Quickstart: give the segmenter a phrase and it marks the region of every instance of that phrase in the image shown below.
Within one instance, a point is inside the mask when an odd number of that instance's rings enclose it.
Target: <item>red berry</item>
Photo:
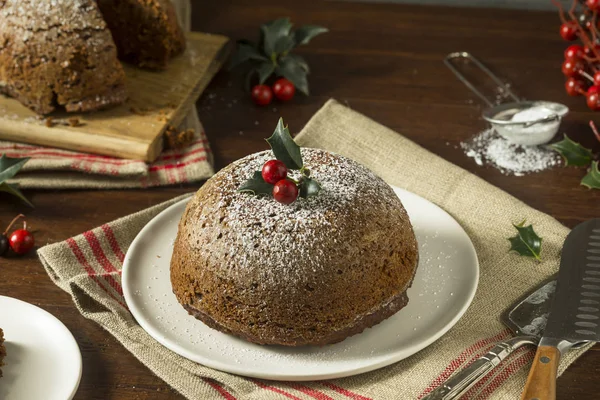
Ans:
[[[570,77],[578,76],[580,72],[585,68],[584,63],[580,60],[568,60],[568,59],[563,62],[562,67],[562,71],[565,76]]]
[[[596,85],[592,85],[587,89],[586,94],[597,93],[599,91],[600,87]]]
[[[34,238],[32,234],[28,230],[24,229],[20,229],[15,231],[10,235],[9,240],[9,244],[13,251],[17,254],[22,255],[28,252],[34,245]]]
[[[560,28],[560,34],[563,39],[568,41],[572,41],[576,39],[577,37],[577,27],[576,23],[572,21],[568,21],[568,22],[562,24]]]
[[[571,45],[565,50],[564,55],[565,59],[570,60],[579,59],[583,57],[584,53],[584,49],[582,46],[578,45]]]
[[[276,98],[281,101],[288,101],[292,99],[295,93],[295,86],[288,80],[284,78],[280,78],[274,83],[273,88],[273,92]]]
[[[273,94],[270,87],[266,85],[257,85],[253,87],[251,95],[254,103],[261,106],[265,106],[271,103],[272,98]]]
[[[277,201],[284,204],[291,204],[297,199],[298,195],[298,189],[297,185],[293,182],[286,179],[282,179],[276,183],[273,189],[273,196],[275,199]]]
[[[586,3],[587,7],[591,10],[594,11],[599,9],[600,7],[600,0],[587,0]]]
[[[584,46],[584,54],[588,56],[589,57],[594,57],[593,52],[588,46]],[[600,45],[597,44],[592,47],[598,52],[600,52]]]
[[[595,73],[593,77],[593,85],[600,86],[600,71],[599,71]]]
[[[565,84],[565,88],[568,95],[573,96],[577,96],[585,92],[584,86],[585,87],[584,83],[582,81],[575,78],[568,78]]]
[[[597,92],[592,92],[587,94],[586,97],[586,101],[589,108],[594,111],[600,109],[600,94],[596,91]]]
[[[264,181],[270,184],[274,184],[281,180],[285,179],[287,175],[287,168],[284,163],[278,160],[269,160],[263,165],[261,173]]]

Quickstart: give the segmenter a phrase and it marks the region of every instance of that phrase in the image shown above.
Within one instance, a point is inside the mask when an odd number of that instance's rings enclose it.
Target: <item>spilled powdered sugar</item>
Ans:
[[[538,172],[560,165],[561,161],[560,157],[557,153],[546,147],[542,146],[522,146],[511,142],[499,135],[492,129],[487,129],[477,135],[468,141],[461,143],[461,147],[467,156],[473,158],[478,165],[489,165],[497,169],[506,175],[510,175],[521,176],[529,173]]]

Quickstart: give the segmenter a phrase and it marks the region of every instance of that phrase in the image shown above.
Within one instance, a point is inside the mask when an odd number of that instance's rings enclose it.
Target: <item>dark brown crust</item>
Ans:
[[[4,340],[3,331],[0,327],[0,367],[4,365],[3,361],[6,355],[6,349],[4,345]],[[2,377],[3,376],[1,367],[0,369],[0,377]]]
[[[0,92],[15,98],[39,114],[47,114],[59,107],[65,107],[67,111],[92,111],[122,103],[126,100],[124,71],[117,57],[116,47],[95,2],[91,0],[58,0],[54,1],[8,0],[0,5]]]
[[[118,49],[120,59],[148,69],[164,69],[171,58],[183,52],[185,48],[185,38],[182,30],[178,23],[174,8],[170,0],[97,0],[98,5],[105,18]]]
[[[317,149],[302,149],[303,159],[312,176],[322,184],[322,190],[317,197],[296,200],[291,206],[280,205],[272,199],[237,192],[238,187],[273,155],[269,152],[256,153],[225,168],[204,184],[187,206],[181,219],[171,261],[171,284],[178,301],[188,310],[215,327],[258,343],[290,345],[323,344],[341,340],[346,336],[359,332],[386,318],[403,306],[402,302],[393,304],[387,309],[390,299],[402,299],[412,282],[418,263],[417,243],[407,214],[398,198],[387,184],[365,168],[349,159]]]
[[[378,310],[362,317],[354,325],[338,331],[333,332],[326,336],[321,337],[318,341],[313,341],[309,342],[300,338],[288,339],[284,341],[275,339],[266,341],[257,336],[236,331],[232,331],[216,321],[207,314],[188,305],[183,306],[189,314],[200,320],[211,328],[233,335],[254,343],[262,345],[272,345],[295,346],[313,345],[320,346],[337,343],[342,341],[350,336],[358,334],[388,318],[403,308],[408,304],[408,297],[405,291],[396,296],[389,303]]]

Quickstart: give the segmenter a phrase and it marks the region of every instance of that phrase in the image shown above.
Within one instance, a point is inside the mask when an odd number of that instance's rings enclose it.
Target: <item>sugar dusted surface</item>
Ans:
[[[313,149],[302,149],[304,165],[310,170],[311,178],[319,182],[322,188],[318,195],[310,198],[299,198],[290,205],[279,204],[272,197],[237,192],[237,188],[255,172],[261,169],[263,164],[274,157],[271,151],[266,151],[249,156],[235,163],[218,174],[225,179],[218,187],[219,200],[217,207],[225,217],[223,221],[228,227],[229,238],[226,242],[233,246],[222,248],[225,253],[233,255],[228,267],[242,269],[248,266],[263,265],[266,260],[270,267],[257,271],[262,279],[286,278],[294,280],[305,277],[307,268],[316,275],[327,266],[327,246],[323,243],[324,235],[335,243],[343,234],[333,222],[347,217],[353,207],[363,205],[368,198],[374,208],[379,207],[383,210],[401,207],[401,203],[387,184],[364,166],[344,157]],[[305,266],[302,271],[295,269],[292,260],[297,257],[301,257]],[[202,215],[198,223],[202,223],[204,218],[211,218],[211,215]],[[296,178],[300,176],[295,170],[290,175]],[[275,275],[269,272],[275,270]]]

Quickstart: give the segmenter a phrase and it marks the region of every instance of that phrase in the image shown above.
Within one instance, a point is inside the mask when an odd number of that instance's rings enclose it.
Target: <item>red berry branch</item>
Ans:
[[[558,9],[560,18],[562,23],[559,31],[562,38],[567,41],[581,40],[582,45],[576,44],[568,46],[564,53],[564,61],[562,65],[562,72],[566,76],[565,89],[568,95],[573,96],[581,95],[586,97],[586,103],[591,110],[600,110],[600,45],[599,41],[600,33],[598,23],[598,11],[600,11],[600,0],[587,0],[583,2],[579,0],[574,0],[570,9],[567,13],[557,0],[552,0]]]

